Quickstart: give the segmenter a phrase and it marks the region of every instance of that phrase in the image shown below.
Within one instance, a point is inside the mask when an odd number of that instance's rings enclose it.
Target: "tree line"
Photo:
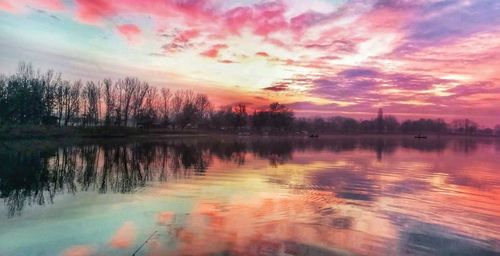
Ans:
[[[21,125],[51,125],[89,127],[95,126],[142,127],[161,127],[177,130],[183,130],[187,127],[196,127],[208,129],[239,129],[250,124],[245,105],[239,104],[235,107],[225,106],[216,111],[206,95],[188,90],[171,91],[167,88],[159,88],[152,86],[133,77],[127,77],[114,81],[107,79],[98,82],[92,81],[84,82],[80,80],[70,82],[61,78],[61,74],[57,74],[51,70],[45,72],[35,71],[31,64],[20,63],[16,72],[11,76],[0,75],[0,125],[10,124]],[[283,105],[278,103],[272,103],[268,110],[257,111],[252,117],[254,127],[260,130],[267,127],[283,131],[288,130],[292,127],[293,117],[293,112]]]
[[[188,90],[173,91],[167,88],[158,88],[131,76],[113,81],[109,78],[98,82],[77,80],[73,82],[61,79],[61,75],[51,70],[45,72],[35,71],[31,64],[20,63],[16,72],[10,76],[0,75],[0,126],[5,124],[26,125],[51,125],[87,127],[91,126],[146,127],[160,127],[175,130],[183,130],[188,127],[193,128],[245,132],[243,131],[293,133],[435,133],[439,134],[450,133],[473,135],[500,135],[500,125],[493,128],[479,128],[478,124],[468,119],[457,119],[448,124],[442,119],[425,119],[398,121],[394,116],[384,115],[381,108],[375,118],[364,120],[338,116],[327,118],[296,118],[292,109],[280,103],[272,103],[266,108],[248,113],[246,104],[227,105],[215,108],[206,95]]]
[[[395,117],[391,116],[384,117],[381,122],[377,118],[365,120],[358,120],[347,117],[335,116],[337,117],[325,118],[299,119],[295,122],[298,129],[307,131],[311,130],[321,133],[370,133],[395,134],[399,133],[410,134],[448,134],[469,135],[500,136],[500,126],[497,125],[494,129],[490,128],[480,128],[477,123],[469,119],[456,119],[449,123],[439,118],[435,119],[425,118],[414,120],[406,120],[399,122]]]
[[[61,79],[61,75],[50,70],[46,72],[35,71],[30,64],[20,63],[17,71],[13,76],[0,76],[0,124],[48,124],[66,126],[132,126],[151,125],[155,123],[164,126],[170,126],[174,129],[183,129],[189,124],[194,125],[207,118],[210,111],[211,105],[206,95],[186,90],[172,91],[166,88],[159,89],[133,77],[126,77],[113,82],[110,78],[97,82],[91,81],[83,82],[79,80],[72,82]]]

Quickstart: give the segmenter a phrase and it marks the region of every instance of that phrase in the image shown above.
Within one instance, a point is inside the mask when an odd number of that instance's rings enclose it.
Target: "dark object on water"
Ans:
[[[137,255],[137,254],[146,243],[148,243],[155,234],[159,232],[157,231],[155,231],[140,245],[132,255],[133,256]]]
[[[416,139],[427,139],[427,136],[423,135],[417,135],[413,137]]]
[[[317,138],[320,136],[317,134],[312,134],[308,136],[311,138]]]

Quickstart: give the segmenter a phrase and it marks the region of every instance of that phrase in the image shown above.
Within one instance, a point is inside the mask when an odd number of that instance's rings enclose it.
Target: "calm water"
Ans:
[[[102,141],[60,146],[42,142],[0,143],[0,255],[134,255],[206,255],[500,255],[500,141],[483,139],[433,139],[418,141],[413,139],[356,137],[308,139],[290,138],[226,138],[160,139],[152,141]]]

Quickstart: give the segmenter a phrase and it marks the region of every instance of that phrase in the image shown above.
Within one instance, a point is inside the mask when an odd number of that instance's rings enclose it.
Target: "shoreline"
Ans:
[[[309,136],[293,133],[287,133],[283,132],[264,135],[258,132],[243,135],[239,135],[238,132],[219,131],[211,130],[172,130],[161,128],[154,128],[148,129],[132,127],[64,127],[42,126],[5,126],[0,128],[0,141],[41,140],[53,139],[58,140],[62,139],[67,140],[116,139],[132,138],[136,139],[143,138],[174,138],[195,137],[218,136],[247,138],[245,137],[258,138],[274,137],[305,138]],[[388,137],[407,138],[414,138],[415,134],[405,133],[327,133],[325,134],[319,134],[320,138],[351,137],[377,137],[384,138]],[[422,134],[427,136],[427,139],[454,138],[492,138],[490,139],[500,138],[499,136],[472,135],[456,134]],[[311,139],[319,139],[317,138],[309,138]]]
[[[190,131],[175,131],[163,129],[144,129],[132,127],[65,127],[43,126],[7,126],[5,127],[0,127],[0,140],[4,141],[38,139],[114,139],[135,137],[159,135],[175,137],[180,136],[194,136],[203,135],[204,132],[188,130]]]

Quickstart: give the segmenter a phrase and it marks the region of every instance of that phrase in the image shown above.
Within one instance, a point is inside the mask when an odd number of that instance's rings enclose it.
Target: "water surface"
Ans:
[[[163,139],[93,141],[65,145],[43,142],[0,143],[0,255],[134,255],[199,255],[500,255],[500,141],[492,139],[436,138],[421,141],[402,137],[336,137],[315,139],[301,138],[220,138]]]

